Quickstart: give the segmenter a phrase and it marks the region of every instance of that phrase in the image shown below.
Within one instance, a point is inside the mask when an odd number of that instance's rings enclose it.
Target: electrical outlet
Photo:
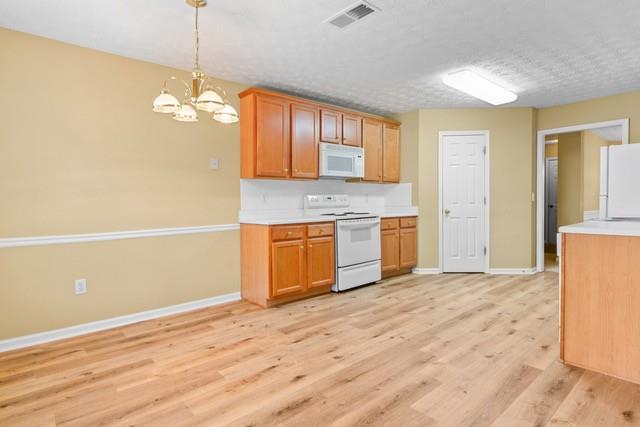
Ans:
[[[78,295],[84,294],[87,292],[87,288],[86,279],[76,279],[74,282],[74,286],[75,294]]]
[[[210,159],[210,166],[211,170],[218,170],[219,168],[219,160],[217,159]]]

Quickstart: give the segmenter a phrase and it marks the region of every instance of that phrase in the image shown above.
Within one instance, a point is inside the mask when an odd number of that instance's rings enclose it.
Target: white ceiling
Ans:
[[[202,68],[209,74],[243,83],[275,88],[347,106],[385,113],[408,111],[418,108],[483,107],[488,105],[458,92],[441,83],[441,74],[464,68],[472,68],[518,94],[520,98],[512,106],[544,107],[627,91],[640,89],[640,0],[371,0],[383,10],[341,32],[323,22],[354,2],[347,0],[209,0],[209,5],[201,11]],[[183,0],[2,0],[0,4],[0,26],[139,59],[186,69],[191,68],[193,59],[193,9],[186,6]]]
[[[589,130],[607,141],[622,141],[622,126],[618,125],[614,126],[593,129]]]

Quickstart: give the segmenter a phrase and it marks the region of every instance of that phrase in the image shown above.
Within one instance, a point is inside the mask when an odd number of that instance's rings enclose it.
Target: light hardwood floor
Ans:
[[[562,365],[558,360],[558,276],[554,272],[530,276],[445,275],[439,276],[404,276],[343,294],[322,296],[264,311],[245,302],[211,308],[0,355],[0,426],[107,425],[360,426],[640,426],[640,386]]]

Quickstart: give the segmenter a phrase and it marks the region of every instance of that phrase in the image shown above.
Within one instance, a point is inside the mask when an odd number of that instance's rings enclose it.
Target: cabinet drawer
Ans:
[[[271,232],[271,239],[274,241],[281,240],[300,239],[304,239],[305,226],[295,226],[282,226],[272,227]]]
[[[404,218],[400,218],[400,227],[403,228],[411,228],[416,227],[417,220],[416,217],[402,217]]]
[[[314,224],[308,226],[308,237],[334,236],[334,224],[330,223],[323,223],[321,224]]]
[[[381,219],[381,230],[388,230],[395,229],[399,228],[399,219],[397,218],[383,218],[385,219]]]

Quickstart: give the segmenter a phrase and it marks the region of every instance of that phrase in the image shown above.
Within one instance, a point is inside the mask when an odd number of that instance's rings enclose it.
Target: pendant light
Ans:
[[[170,80],[179,80],[173,76],[165,81],[159,95],[154,99],[152,111],[165,114],[171,114],[174,120],[182,122],[198,122],[198,110],[208,113],[213,113],[213,119],[219,122],[227,124],[239,122],[238,112],[226,100],[226,92],[220,87],[212,86],[210,77],[201,71],[199,60],[199,9],[207,5],[207,0],[185,0],[188,5],[195,8],[195,59],[192,74],[191,85],[180,79],[185,87],[184,99],[182,103],[168,91],[167,84]]]

